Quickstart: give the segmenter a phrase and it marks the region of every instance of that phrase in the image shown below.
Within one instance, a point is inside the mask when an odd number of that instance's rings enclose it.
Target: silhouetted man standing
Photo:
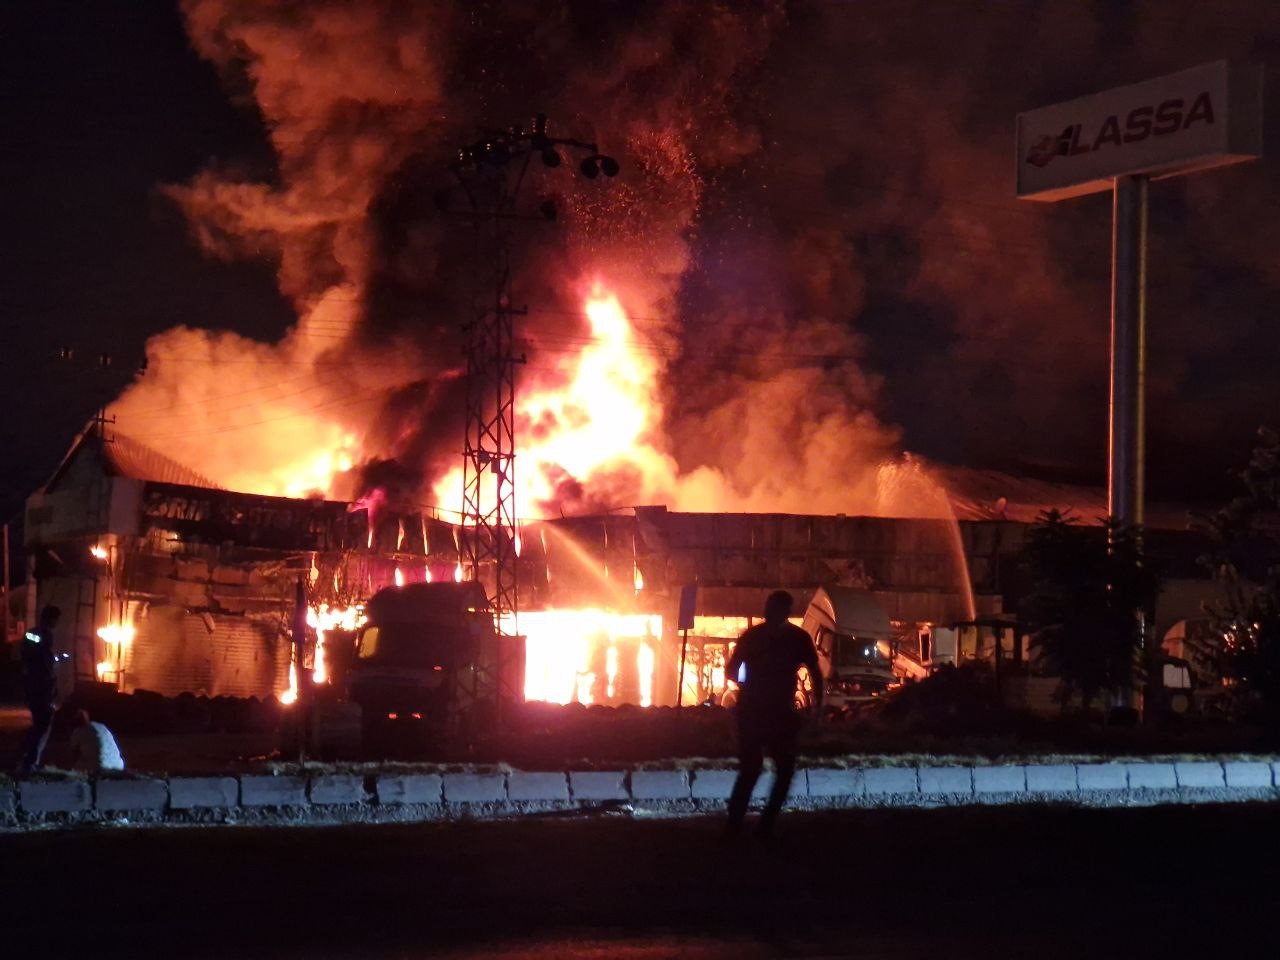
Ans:
[[[796,710],[797,673],[801,665],[807,668],[812,679],[816,708],[822,705],[823,685],[817,654],[808,633],[788,622],[793,607],[792,595],[784,591],[775,591],[766,600],[764,623],[751,627],[740,636],[726,669],[728,676],[738,682],[740,695],[736,711],[739,749],[739,773],[729,801],[729,832],[739,831],[752,792],[761,772],[766,752],[774,759],[776,778],[760,823],[760,833],[768,834],[785,801],[794,772],[800,718]]]
[[[55,672],[54,629],[60,616],[60,608],[50,605],[42,609],[38,625],[25,633],[21,648],[24,696],[32,719],[32,726],[24,741],[23,754],[18,767],[20,773],[29,773],[38,769],[51,732],[56,707],[57,689]]]

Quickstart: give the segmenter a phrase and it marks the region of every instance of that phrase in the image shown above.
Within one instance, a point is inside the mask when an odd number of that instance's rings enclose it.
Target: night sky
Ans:
[[[541,20],[530,4],[441,4],[444,36],[462,38],[443,56],[442,118],[414,132],[443,156],[465,129],[564,100],[572,86],[545,65],[524,75],[511,63],[553,47],[584,76],[627,33],[676,36],[616,89],[622,99],[651,82],[657,99],[674,97],[713,132],[689,140],[702,180],[697,216],[673,226],[690,255],[671,298],[688,322],[671,357],[672,382],[700,383],[668,400],[673,449],[682,462],[697,463],[700,441],[678,423],[712,422],[722,337],[741,332],[690,318],[749,315],[763,303],[786,321],[794,341],[819,317],[842,337],[838,354],[857,354],[855,400],[899,446],[939,461],[1100,485],[1105,477],[1109,238],[1109,196],[1099,195],[1048,207],[1017,202],[1011,185],[1015,112],[1227,56],[1269,63],[1280,55],[1280,6],[1272,3],[999,3],[817,3],[729,5],[738,33],[704,5],[584,3],[565,3],[545,31],[520,29]],[[0,311],[3,324],[0,507],[8,519],[52,469],[85,419],[134,377],[149,337],[175,325],[228,329],[273,342],[295,318],[271,257],[211,258],[192,237],[187,217],[163,187],[191,182],[203,169],[266,184],[282,176],[247,83],[196,55],[177,5],[156,1],[9,2],[0,15],[3,204]],[[1259,424],[1280,422],[1280,339],[1273,328],[1280,273],[1275,140],[1280,121],[1271,107],[1268,160],[1154,185],[1151,191],[1149,481],[1152,496],[1202,502],[1223,496]],[[690,58],[713,56],[718,36],[751,49],[707,83],[728,96],[702,106],[663,83],[667,70],[698,79]],[[394,200],[404,178],[375,193],[382,257],[405,228]],[[691,18],[705,25],[706,47],[685,36]],[[374,304],[367,329],[396,329]],[[605,89],[590,110],[621,112]],[[226,1],[234,16],[251,17],[254,4]]]

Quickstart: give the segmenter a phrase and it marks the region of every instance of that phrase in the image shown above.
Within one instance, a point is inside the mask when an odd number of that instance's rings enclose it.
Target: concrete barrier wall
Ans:
[[[614,770],[582,772],[334,773],[153,778],[114,777],[91,780],[27,780],[0,786],[0,829],[15,830],[82,823],[151,824],[166,823],[299,824],[424,821],[502,817],[611,808],[677,816],[723,810],[735,775],[731,770],[694,768],[673,770]],[[1034,803],[1117,806],[1238,801],[1280,801],[1280,759],[1181,762],[1139,761],[1062,764],[817,767],[798,770],[787,801],[792,809],[955,806],[979,804]],[[766,772],[752,797],[757,807],[767,794],[773,774]]]

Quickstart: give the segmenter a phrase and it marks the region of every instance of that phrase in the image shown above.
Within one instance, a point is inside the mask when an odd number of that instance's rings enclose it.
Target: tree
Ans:
[[[1221,661],[1223,676],[1239,681],[1245,691],[1260,695],[1272,725],[1280,724],[1280,434],[1264,427],[1258,430],[1258,442],[1246,467],[1238,474],[1242,490],[1215,514],[1200,518],[1198,526],[1212,537],[1215,549],[1201,561],[1210,568],[1219,587],[1219,599],[1208,610],[1223,638]]]
[[[1064,704],[1077,693],[1085,710],[1104,692],[1112,694],[1118,704],[1137,678],[1134,670],[1142,639],[1140,612],[1150,614],[1159,588],[1159,578],[1143,556],[1137,532],[1108,521],[1101,527],[1086,527],[1055,509],[1041,515],[1031,531],[1022,557],[1035,586],[1019,608],[1019,617],[1044,657],[1050,671],[1062,677],[1060,695]]]

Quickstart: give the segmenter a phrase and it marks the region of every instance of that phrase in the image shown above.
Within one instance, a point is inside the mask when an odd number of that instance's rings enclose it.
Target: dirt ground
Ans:
[[[449,744],[413,739],[387,757],[365,755],[360,751],[358,723],[348,714],[330,713],[322,723],[322,750],[309,753],[310,759],[339,762],[390,759],[413,762],[504,763],[523,769],[585,769],[651,763],[664,766],[676,758],[732,759],[734,752],[733,718],[727,711],[712,707],[675,709],[606,708],[529,704],[506,717],[502,732]],[[839,762],[851,756],[898,757],[905,763],[915,756],[984,758],[996,761],[1021,758],[1225,754],[1269,752],[1270,745],[1257,731],[1229,725],[1208,723],[1120,728],[1082,720],[1035,721],[1027,718],[984,727],[959,717],[923,722],[877,718],[839,721],[807,719],[800,738],[800,753],[815,762]],[[154,773],[227,773],[297,759],[295,736],[287,721],[280,729],[252,732],[116,733],[129,769]],[[0,706],[0,771],[14,766],[29,719],[24,708]],[[65,733],[57,733],[46,757],[47,765],[58,769],[69,764]]]

